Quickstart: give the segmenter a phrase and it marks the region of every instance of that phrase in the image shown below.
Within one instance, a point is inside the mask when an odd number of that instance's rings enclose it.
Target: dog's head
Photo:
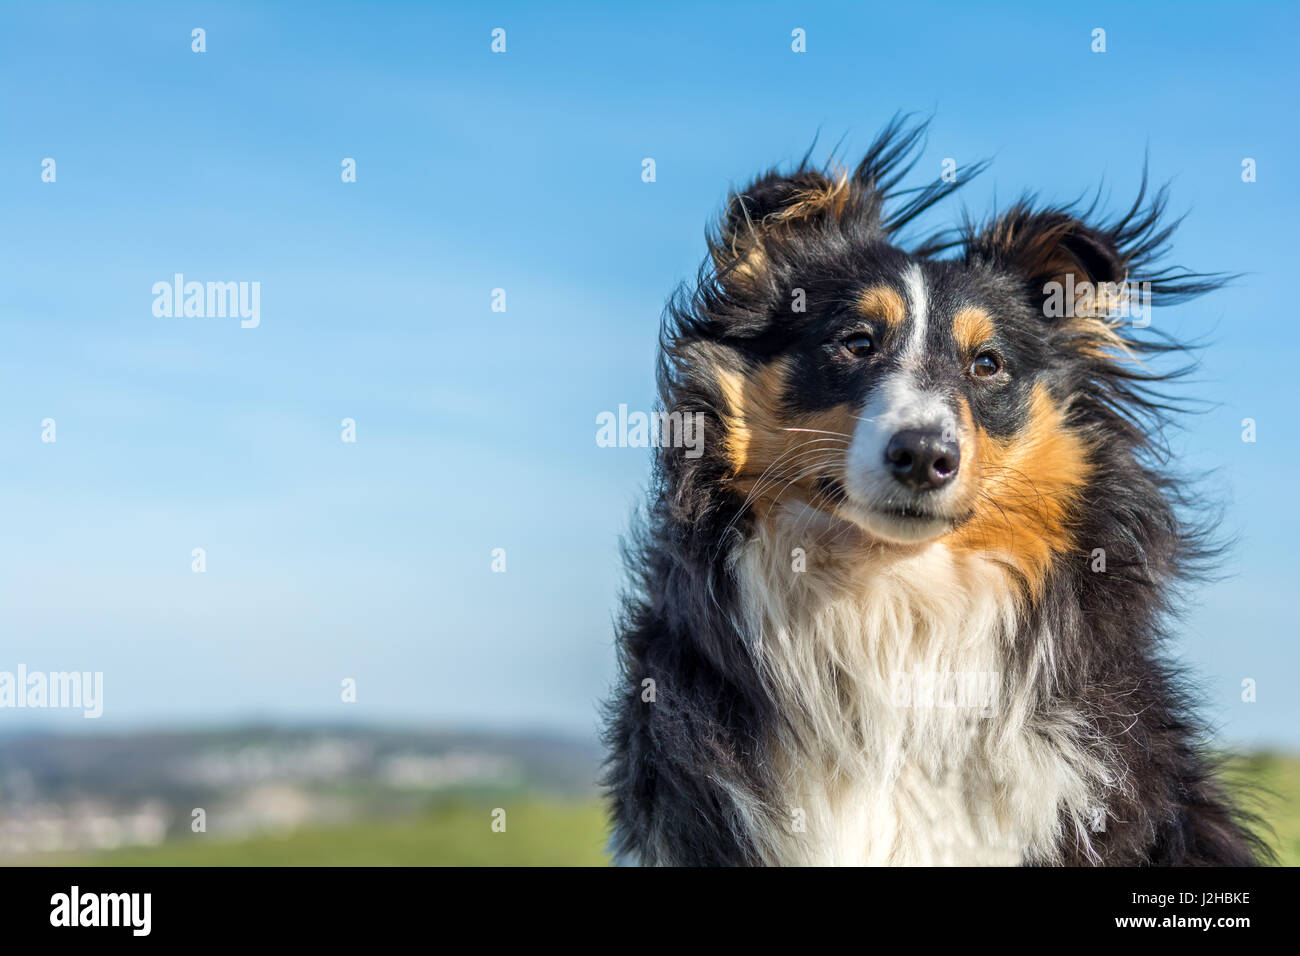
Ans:
[[[1168,238],[1156,225],[1163,199],[1107,227],[1091,225],[1068,210],[1034,211],[1024,204],[946,244],[958,254],[942,258],[937,240],[909,252],[894,242],[899,225],[951,189],[938,183],[919,192],[899,216],[885,216],[894,129],[853,175],[801,168],[789,175],[768,174],[734,197],[711,241],[711,270],[692,301],[678,306],[668,349],[670,392],[700,396],[718,424],[710,445],[721,481],[760,516],[796,503],[849,523],[878,543],[908,547],[946,536],[954,547],[994,551],[1010,559],[1031,581],[1039,578],[1053,555],[1071,546],[1072,512],[1089,484],[1097,442],[1140,440],[1131,420],[1113,415],[1114,400],[1133,373],[1118,371],[1133,346],[1123,327],[1142,324],[1153,287],[1129,284],[1130,268]],[[1164,278],[1163,294],[1188,292]]]

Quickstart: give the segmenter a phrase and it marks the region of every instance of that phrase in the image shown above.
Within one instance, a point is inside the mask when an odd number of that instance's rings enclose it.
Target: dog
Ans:
[[[1159,436],[1172,406],[1146,358],[1181,346],[1144,330],[1146,306],[1176,303],[1222,286],[1228,277],[1158,267],[1177,223],[1166,223],[1167,189],[1142,188],[1128,212],[1105,221],[1080,205],[1043,207],[1030,196],[991,218],[904,243],[905,229],[984,167],[906,190],[927,126],[895,116],[852,173],[802,162],[789,174],[772,170],[729,199],[695,287],[679,289],[666,308],[657,381],[665,412],[703,416],[704,453],[658,447],[650,505],[624,547],[632,579],[616,629],[620,677],[605,706],[606,786],[616,862],[653,865],[1252,865],[1268,853],[1218,780],[1184,680],[1161,652],[1184,586],[1220,553],[1182,494]]]

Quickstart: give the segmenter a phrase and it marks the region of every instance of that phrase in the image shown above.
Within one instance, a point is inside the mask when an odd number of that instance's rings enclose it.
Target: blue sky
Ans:
[[[611,667],[618,535],[646,483],[648,452],[595,445],[597,412],[652,406],[654,345],[664,298],[704,255],[702,230],[733,184],[802,154],[817,133],[850,160],[897,109],[935,114],[919,174],[935,175],[943,158],[995,160],[963,199],[977,213],[1028,188],[1067,201],[1104,179],[1116,208],[1131,198],[1148,148],[1154,178],[1173,181],[1174,207],[1190,211],[1174,259],[1195,268],[1249,273],[1231,289],[1155,315],[1156,326],[1213,342],[1190,394],[1217,402],[1175,441],[1189,467],[1218,469],[1210,490],[1228,501],[1228,530],[1240,536],[1223,582],[1198,590],[1176,649],[1203,682],[1208,714],[1227,741],[1300,746],[1300,655],[1293,626],[1297,371],[1300,355],[1287,306],[1298,186],[1294,4],[1091,5],[1088,13],[1025,5],[713,5],[483,5],[53,4],[0,7],[0,670],[103,670],[106,714],[97,723],[57,712],[6,713],[5,724],[85,730],[265,717],[547,727],[588,734]],[[260,281],[262,323],[154,317],[151,285],[180,273],[195,281]],[[357,703],[339,702],[342,678],[358,680]],[[1092,28],[1107,29],[1107,53],[1090,52]],[[494,27],[507,30],[507,53],[489,52]],[[358,442],[340,441],[341,419],[356,419]],[[344,157],[357,160],[357,183],[339,181]],[[190,571],[192,548],[207,550],[207,573]],[[1242,158],[1257,160],[1258,182],[1241,182]],[[1241,679],[1257,680],[1257,702],[1240,701]],[[807,31],[807,53],[790,52],[793,28]],[[507,573],[490,572],[495,547],[507,549]],[[191,52],[192,28],[206,30],[207,53]],[[641,182],[642,158],[656,159],[657,182]],[[1258,441],[1240,441],[1244,417],[1257,420]],[[56,419],[57,442],[40,442],[44,418]],[[43,158],[56,159],[57,182],[41,182]],[[491,289],[506,289],[507,311],[491,311]]]

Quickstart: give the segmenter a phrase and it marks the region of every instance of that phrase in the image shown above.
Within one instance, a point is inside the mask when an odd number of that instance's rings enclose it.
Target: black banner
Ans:
[[[893,938],[894,932],[956,938],[1028,931],[1071,940],[1104,937],[1173,938],[1195,933],[1227,944],[1242,934],[1283,931],[1294,920],[1289,908],[1296,887],[1294,870],[959,870],[785,870],[781,871],[472,869],[453,872],[423,869],[141,869],[11,868],[0,871],[0,906],[7,942],[76,936],[78,945],[151,939],[170,941],[380,941],[436,932],[435,937],[498,942],[509,932],[547,933],[548,943],[591,938],[597,929],[611,939],[658,938],[675,946],[689,944],[691,935],[715,941],[778,930],[820,938],[828,933],[850,932],[864,940]]]

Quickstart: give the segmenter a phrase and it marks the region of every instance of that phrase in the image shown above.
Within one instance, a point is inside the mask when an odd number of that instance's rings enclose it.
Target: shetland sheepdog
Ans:
[[[1145,358],[1180,346],[1145,329],[1145,307],[1175,303],[1221,286],[1225,277],[1157,266],[1171,238],[1166,189],[1143,188],[1127,213],[1103,220],[1093,208],[1045,207],[1027,198],[995,216],[906,243],[903,230],[977,172],[904,190],[926,127],[895,117],[853,172],[801,163],[787,174],[772,170],[729,199],[696,284],[671,298],[662,331],[658,386],[665,412],[703,415],[704,453],[658,447],[650,507],[625,547],[633,581],[617,629],[621,677],[607,704],[605,784],[612,804],[614,856],[621,862],[654,865],[1122,865],[1253,864],[1267,853],[1217,779],[1183,682],[1161,651],[1183,585],[1217,553],[1185,501],[1159,436],[1170,406]]]

